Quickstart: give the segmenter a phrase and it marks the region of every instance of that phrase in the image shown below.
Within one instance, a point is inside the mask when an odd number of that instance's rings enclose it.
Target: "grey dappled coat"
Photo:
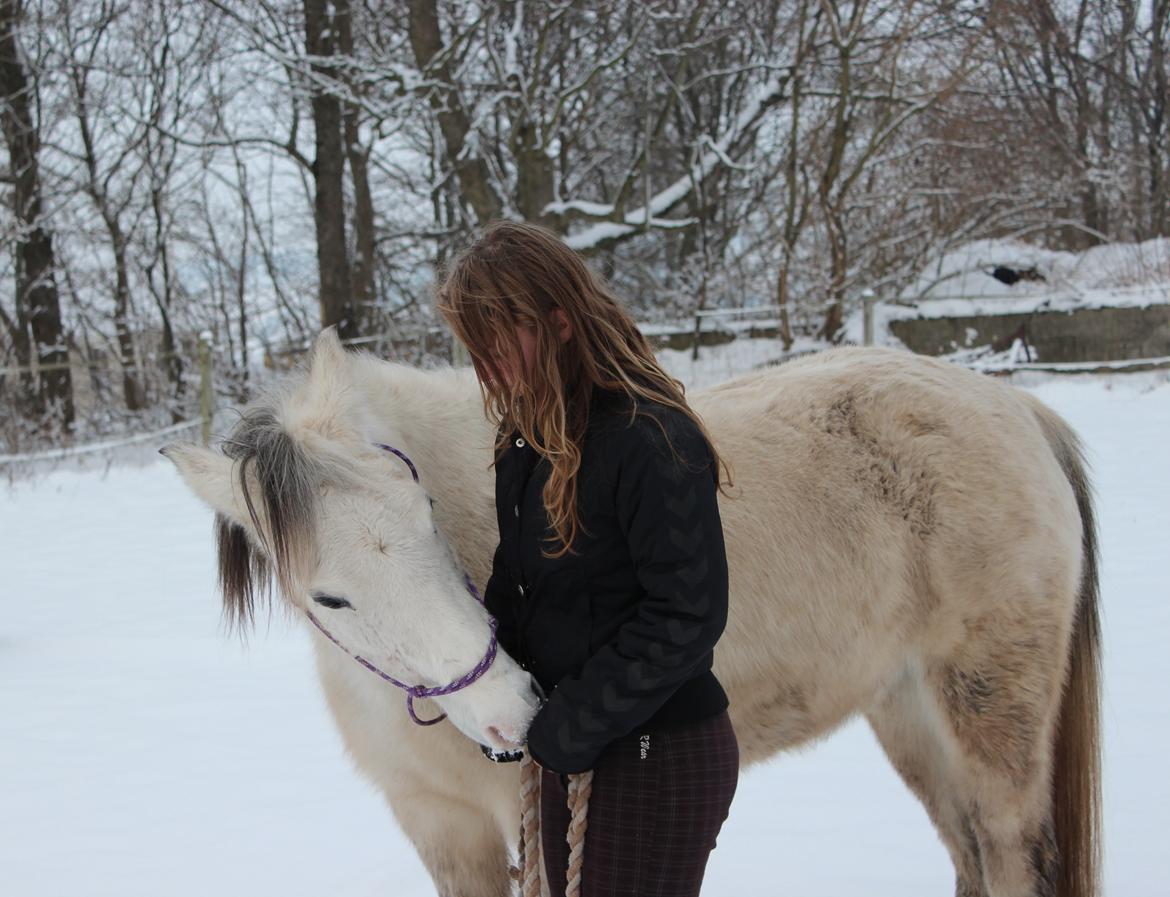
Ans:
[[[528,752],[543,767],[563,774],[590,770],[607,744],[639,727],[683,723],[711,717],[728,707],[727,695],[712,672],[713,650],[727,620],[728,572],[716,495],[717,473],[709,447],[698,428],[683,413],[658,403],[640,402],[633,423],[625,394],[593,389],[578,481],[580,528],[571,552],[559,558],[541,557],[541,547],[554,546],[541,493],[551,466],[515,432],[496,462],[496,499],[500,539],[485,596],[486,607],[499,620],[498,639],[503,648],[536,678],[549,696],[528,729]]]

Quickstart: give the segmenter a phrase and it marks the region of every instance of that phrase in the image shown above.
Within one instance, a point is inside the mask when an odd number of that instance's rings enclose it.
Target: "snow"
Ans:
[[[544,211],[548,214],[564,214],[571,211],[580,212],[588,216],[601,217],[612,215],[614,211],[614,205],[579,199],[567,201],[553,202],[546,205]]]
[[[672,228],[687,226],[691,220],[662,218],[672,209],[718,166],[731,162],[728,154],[732,146],[757,123],[764,110],[784,88],[788,78],[785,73],[774,73],[746,103],[733,122],[720,136],[718,141],[707,138],[703,143],[709,149],[702,153],[689,172],[651,197],[647,205],[626,213],[621,222],[604,221],[596,223],[568,237],[565,242],[571,247],[580,251],[595,248],[605,242],[634,232],[641,227]],[[569,206],[563,203],[551,203],[544,208],[545,213],[568,210]],[[572,206],[579,211],[587,211],[587,206],[577,203]]]
[[[353,774],[326,712],[311,661],[307,631],[278,615],[246,647],[223,632],[215,593],[211,515],[184,488],[168,462],[98,471],[62,471],[11,486],[0,498],[0,561],[5,571],[0,651],[0,891],[15,897],[165,897],[333,893],[433,897],[430,879],[379,796]],[[1170,527],[1170,468],[1164,457],[1170,430],[1170,387],[1165,373],[1094,376],[1019,375],[1037,395],[1066,416],[1088,441],[1099,505],[1103,558],[1106,885],[1117,896],[1170,893],[1170,876],[1161,857],[1163,835],[1170,830],[1170,778],[1163,767],[1170,717],[1164,686],[1170,679],[1170,613],[1164,556]],[[922,809],[902,786],[864,726],[856,722],[812,749],[785,755],[745,772],[708,868],[704,894],[730,897],[943,894],[953,891],[951,866]],[[768,359],[777,342],[759,339],[703,350],[698,368],[685,353],[663,353],[668,367],[695,387]]]
[[[522,31],[524,11],[524,4],[521,2],[516,4],[513,24],[505,34],[505,53],[504,70],[505,74],[510,76],[521,77],[521,71],[517,61],[518,57],[517,47]]]
[[[1034,291],[1018,295],[974,298],[934,299],[924,301],[914,306],[888,306],[891,318],[941,318],[991,315],[1028,314],[1034,312],[1066,312],[1084,309],[1129,307],[1140,308],[1170,303],[1170,284],[1141,287],[1038,292]]]
[[[784,353],[780,339],[738,339],[724,344],[700,347],[699,360],[692,360],[692,348],[679,350],[665,349],[658,351],[657,356],[667,373],[683,382],[686,386],[689,394],[696,390],[711,386],[730,378],[743,371],[812,350],[817,344],[810,340],[797,340],[788,354]]]
[[[1137,244],[1104,244],[1079,253],[1054,252],[1012,240],[984,240],[971,242],[944,254],[920,273],[903,294],[903,302],[916,303],[913,307],[893,307],[890,316],[931,318],[994,314],[1028,313],[1036,310],[1069,311],[1082,308],[1139,307],[1170,303],[1170,239],[1160,238]],[[1008,286],[991,275],[999,266],[1035,273],[1039,280],[1022,279]]]

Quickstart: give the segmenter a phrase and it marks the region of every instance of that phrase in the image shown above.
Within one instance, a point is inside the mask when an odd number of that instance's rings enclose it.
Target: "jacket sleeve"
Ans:
[[[498,545],[493,558],[492,571],[484,590],[484,605],[488,611],[497,621],[496,635],[498,644],[517,663],[522,662],[519,652],[519,635],[514,608],[514,586],[503,563],[503,552],[502,545]]]
[[[685,415],[663,415],[672,445],[684,463],[676,464],[657,424],[639,417],[610,444],[616,510],[643,593],[636,615],[586,661],[579,675],[563,677],[535,717],[528,731],[528,752],[541,766],[559,773],[577,773],[592,768],[603,748],[650,718],[709,657],[725,626],[727,617],[728,574],[713,460],[702,434]]]

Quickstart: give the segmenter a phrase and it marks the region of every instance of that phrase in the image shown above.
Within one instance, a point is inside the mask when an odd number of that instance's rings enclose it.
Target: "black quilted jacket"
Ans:
[[[656,403],[642,403],[631,425],[629,400],[622,394],[594,389],[578,484],[578,507],[582,527],[569,554],[553,559],[541,557],[542,538],[551,534],[541,495],[550,465],[515,432],[496,462],[496,496],[500,541],[485,594],[486,607],[498,620],[498,638],[502,647],[538,680],[548,697],[529,729],[526,749],[541,766],[561,774],[590,770],[608,743],[635,730],[705,719],[728,707],[727,695],[711,670],[714,647],[726,624],[728,578],[723,535],[716,497],[717,472],[704,438],[686,415]],[[663,424],[679,461],[674,458],[655,419]]]

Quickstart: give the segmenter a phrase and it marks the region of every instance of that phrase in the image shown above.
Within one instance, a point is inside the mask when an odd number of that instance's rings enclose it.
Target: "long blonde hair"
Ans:
[[[581,526],[577,512],[577,479],[592,387],[624,391],[636,407],[639,399],[668,405],[689,417],[703,434],[727,485],[731,485],[730,470],[718,453],[703,422],[686,402],[684,385],[664,371],[630,314],[621,306],[608,284],[553,232],[539,225],[503,220],[490,223],[472,243],[450,261],[440,279],[437,308],[467,350],[478,375],[487,418],[500,426],[496,455],[512,432],[518,430],[533,448],[548,459],[552,468],[542,494],[550,525],[562,547],[544,555],[557,558],[569,550]],[[532,328],[536,335],[532,369],[526,371],[516,327]],[[516,380],[508,384],[493,360],[502,354],[516,361]],[[571,323],[571,338],[561,341],[553,311],[559,308]]]

